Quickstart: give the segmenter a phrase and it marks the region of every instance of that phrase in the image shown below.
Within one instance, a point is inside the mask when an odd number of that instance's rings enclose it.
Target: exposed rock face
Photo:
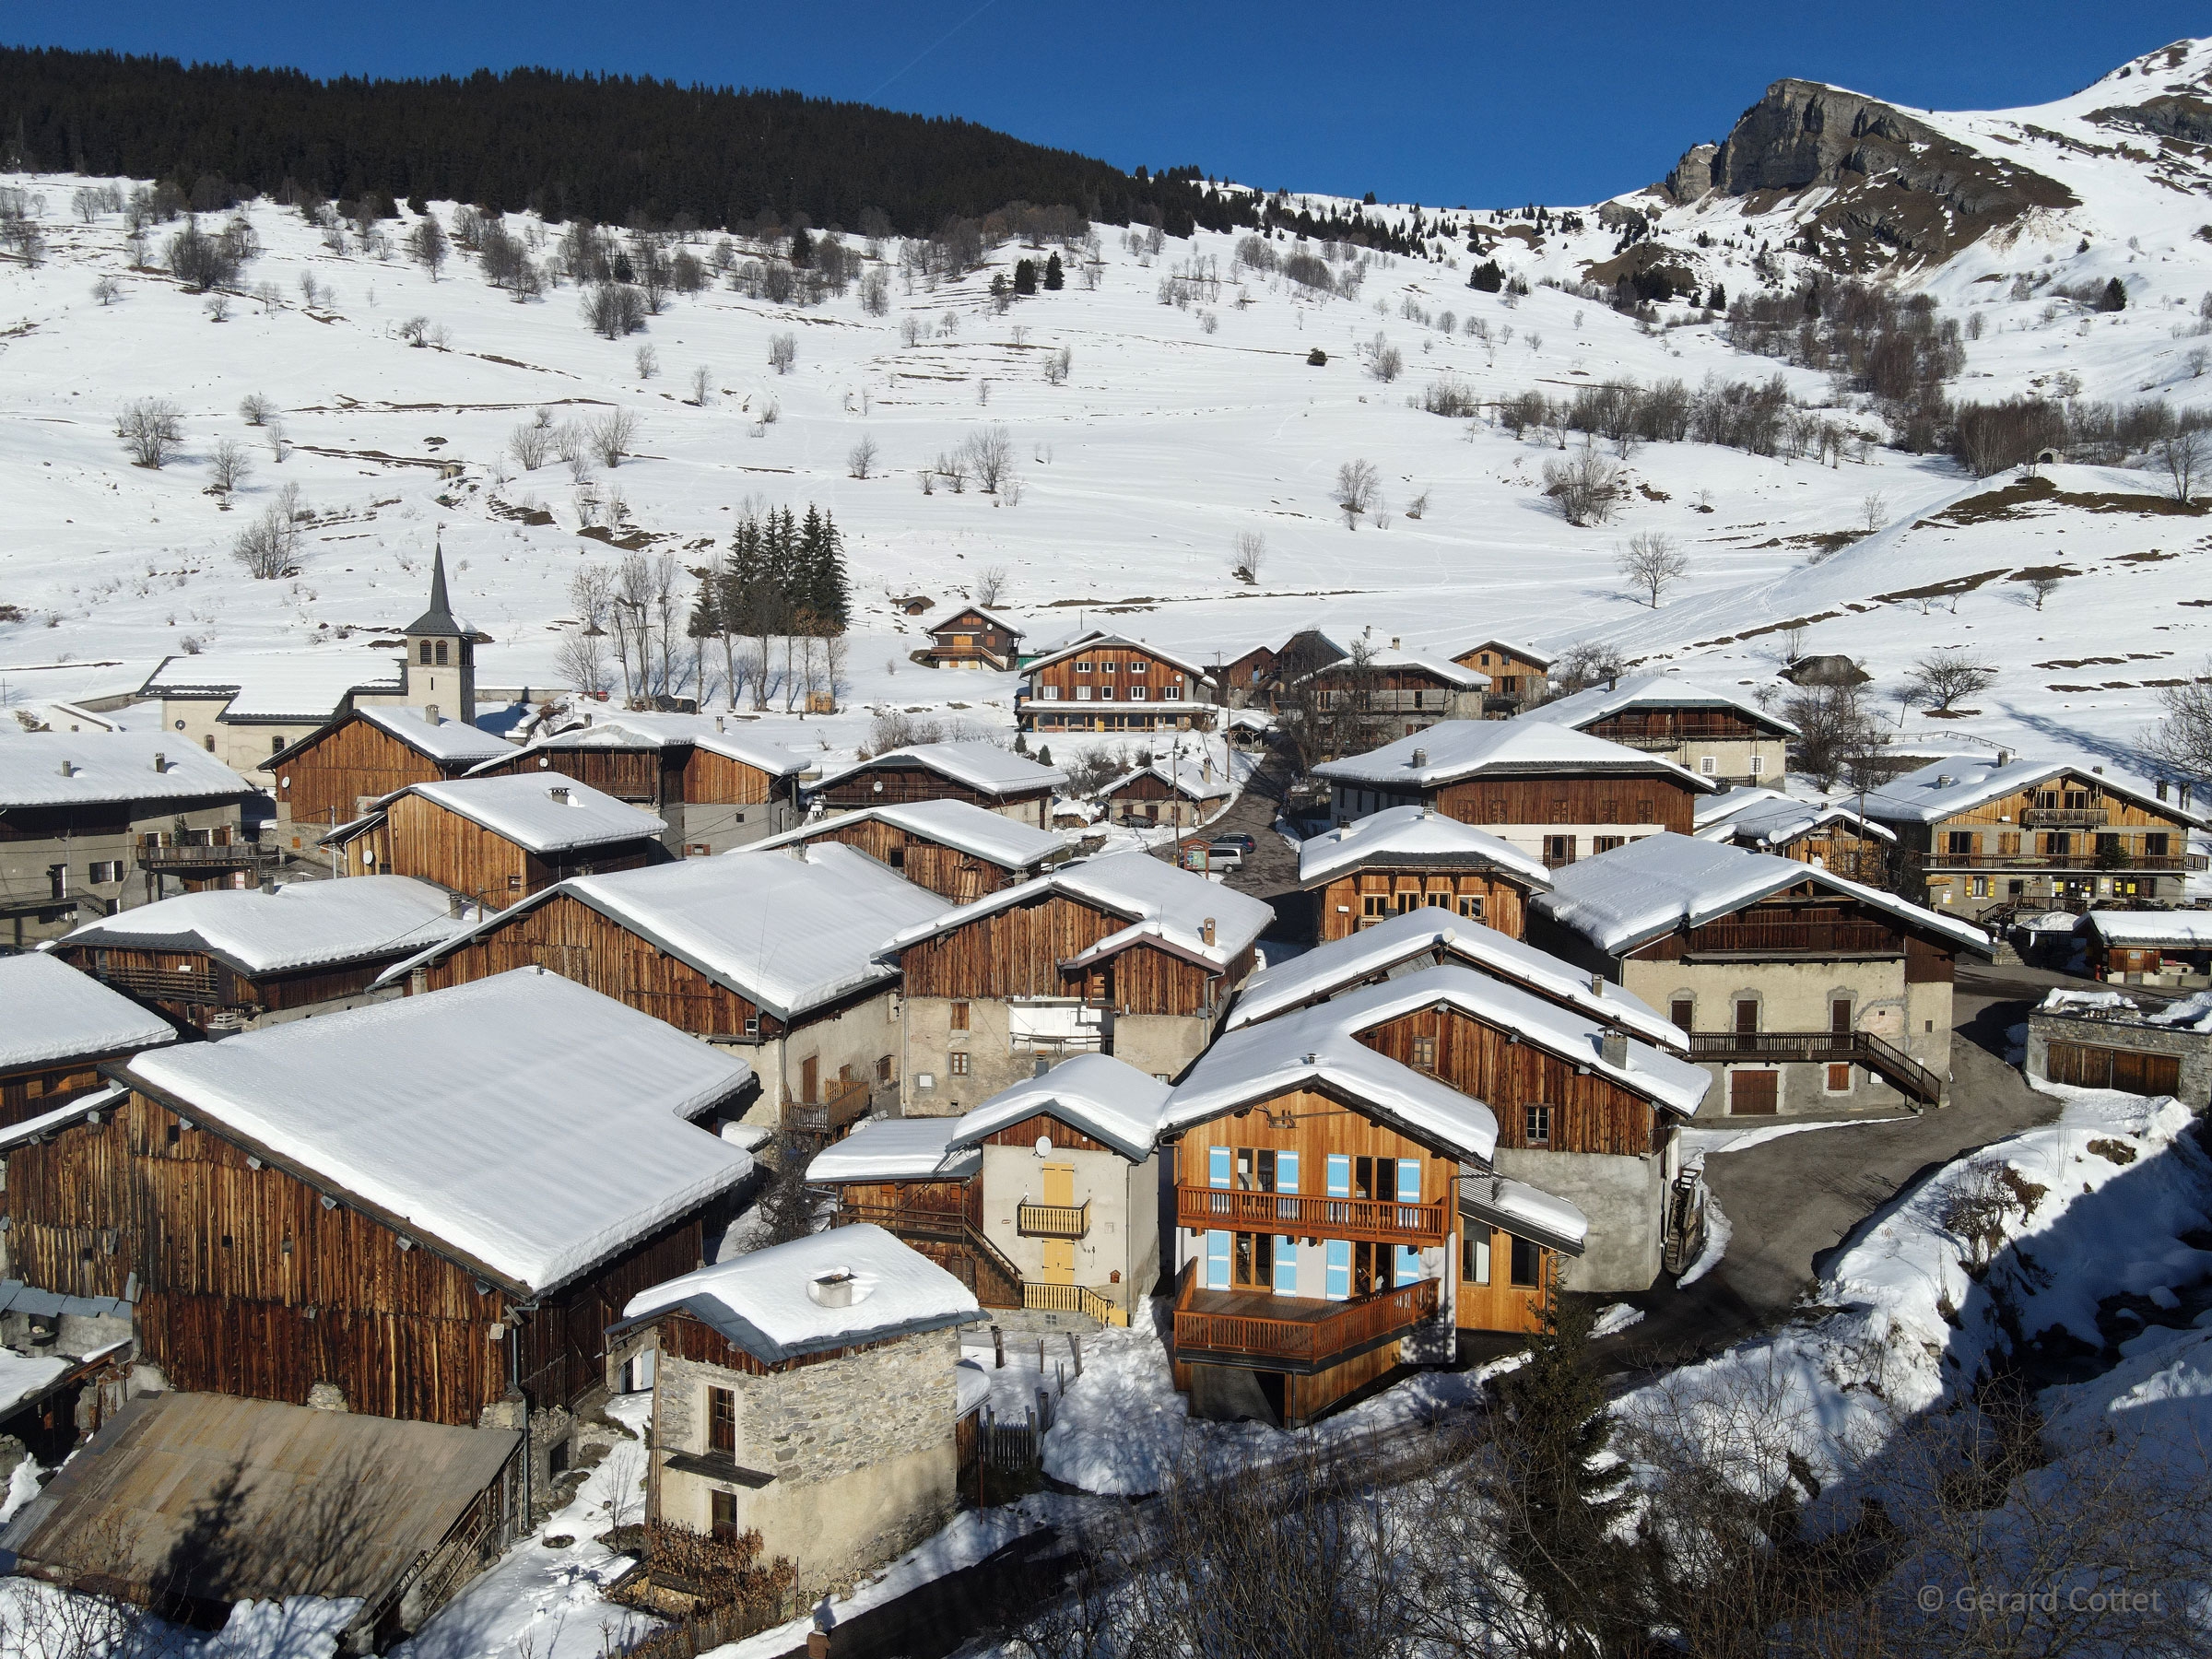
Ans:
[[[1788,78],[1773,83],[1718,147],[1700,146],[1686,154],[1667,179],[1668,191],[1677,202],[1695,198],[1700,182],[1729,195],[1777,197],[1824,185],[1835,194],[1802,223],[1836,264],[1858,269],[1905,255],[1938,260],[2033,208],[2062,208],[2077,205],[2070,191],[2042,174],[1957,143],[1890,105],[1818,83]]]
[[[2140,105],[2110,107],[2093,112],[2089,119],[2103,124],[2133,128],[2149,134],[2197,143],[2212,143],[2212,104],[2198,97],[2185,94],[2156,97]]]

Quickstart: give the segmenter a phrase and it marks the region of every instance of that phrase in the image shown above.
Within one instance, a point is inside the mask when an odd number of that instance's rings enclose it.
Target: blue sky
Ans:
[[[1851,6],[1792,7],[1705,0],[1681,5],[1313,4],[1311,0],[1069,6],[1026,0],[625,0],[619,3],[395,0],[349,7],[265,0],[10,2],[0,20],[4,41],[298,66],[317,75],[417,76],[527,64],[775,88],[969,118],[1032,140],[1092,153],[1126,168],[1187,164],[1253,183],[1475,206],[1591,200],[1651,182],[1691,143],[1718,136],[1772,78],[1801,75],[1922,107],[1976,108],[2038,102],[2075,90],[2125,58],[2212,26],[2212,8],[2149,0],[2020,0],[1978,5],[1860,0]]]

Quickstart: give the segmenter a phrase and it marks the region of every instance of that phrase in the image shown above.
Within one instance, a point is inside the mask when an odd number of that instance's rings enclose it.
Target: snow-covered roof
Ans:
[[[959,1119],[948,1117],[928,1118],[864,1119],[845,1136],[824,1147],[806,1167],[806,1181],[821,1184],[929,1180],[965,1180],[981,1169],[981,1153],[970,1149],[953,1157],[947,1148]]]
[[[469,984],[139,1056],[128,1064],[131,1081],[366,1206],[396,1230],[440,1244],[515,1287],[537,1293],[554,1288],[737,1183],[753,1167],[749,1156],[689,1121],[739,1093],[753,1077],[745,1062],[559,975],[524,968]]]
[[[1606,1077],[1631,1092],[1682,1115],[1695,1114],[1713,1082],[1710,1072],[1662,1048],[1622,1035],[1627,1055],[1622,1065],[1608,1063],[1602,1050],[1609,1027],[1507,982],[1464,967],[1444,964],[1349,991],[1308,1011],[1308,1025],[1334,1020],[1342,1031],[1355,1036],[1423,1008],[1445,1005],[1481,1023],[1519,1035],[1525,1042]]]
[[[1399,790],[1432,788],[1477,775],[1524,775],[1558,772],[1617,772],[1672,777],[1700,793],[1712,793],[1714,783],[1670,761],[1565,726],[1524,719],[1510,721],[1446,721],[1369,752],[1314,767],[1314,775],[1363,786]]]
[[[1371,865],[1500,871],[1538,890],[1550,887],[1550,873],[1541,859],[1489,833],[1417,804],[1385,809],[1302,841],[1299,850],[1299,885],[1308,888]]]
[[[2156,798],[2154,793],[2110,776],[2089,773],[2071,763],[2044,758],[2007,757],[2001,765],[1994,756],[1966,754],[1936,759],[1865,794],[1866,814],[1888,822],[1934,824],[2018,790],[2030,789],[2062,774],[2070,773],[2085,784],[2091,784],[2200,829],[2212,822],[2206,815]]]
[[[1722,843],[1661,831],[1554,871],[1554,889],[1533,901],[1536,912],[1580,935],[1610,957],[1621,955],[1682,926],[1696,927],[1773,893],[1806,881],[1888,913],[1907,927],[1941,935],[1952,942],[1985,954],[1991,947],[1983,930],[1809,865]]]
[[[949,629],[963,616],[973,615],[1018,638],[1023,637],[1025,630],[1015,621],[1002,614],[979,605],[960,604],[945,610],[935,618],[923,625],[924,632],[935,633]]]
[[[1046,874],[902,929],[890,938],[888,949],[900,949],[996,912],[1058,893],[1074,898],[1126,919],[1130,924],[1068,959],[1067,966],[1086,964],[1146,941],[1217,970],[1225,968],[1255,941],[1275,918],[1272,906],[1140,851],[1066,863]],[[1206,943],[1202,927],[1208,918],[1215,924],[1213,942]]]
[[[869,820],[878,821],[1011,870],[1030,869],[1067,851],[1067,838],[966,801],[943,798],[920,802],[874,806],[819,819],[753,843],[742,851],[764,851],[816,841],[833,829],[841,830]]]
[[[1622,987],[1598,981],[1582,969],[1507,935],[1438,908],[1427,907],[1384,918],[1373,925],[1258,971],[1246,981],[1229,1014],[1228,1029],[1255,1024],[1328,998],[1382,974],[1412,973],[1441,960],[1457,962],[1571,1006],[1592,1019],[1630,1030],[1655,1043],[1686,1053],[1688,1035],[1641,998]]]
[[[140,688],[142,696],[182,699],[220,698],[227,700],[221,718],[227,721],[329,721],[358,693],[400,693],[404,685],[396,660],[392,654],[325,646],[288,652],[190,653],[167,658]]]
[[[1023,1079],[958,1118],[950,1144],[955,1148],[978,1147],[991,1135],[1037,1114],[1050,1115],[1104,1143],[1135,1163],[1149,1158],[1171,1092],[1170,1087],[1123,1061],[1102,1053],[1086,1053],[1068,1058],[1040,1077]]]
[[[1729,841],[1758,848],[1783,846],[1832,824],[1841,823],[1860,836],[1895,841],[1893,831],[1843,806],[1797,800],[1776,790],[1740,784],[1695,804],[1693,832],[1702,839]]]
[[[1465,689],[1480,689],[1491,685],[1490,676],[1453,662],[1449,656],[1393,647],[1373,650],[1360,667],[1377,671],[1408,669],[1428,673],[1447,684]],[[1298,683],[1356,666],[1349,657],[1332,662],[1299,677]]]
[[[206,953],[248,978],[314,968],[326,968],[409,955],[463,932],[468,922],[451,916],[448,893],[428,882],[406,877],[379,875],[284,883],[272,894],[255,888],[207,890],[180,895],[103,917],[76,929],[58,943],[65,947],[137,948]]]
[[[2078,928],[2098,934],[2109,947],[2134,947],[2166,946],[2194,949],[2212,948],[2212,911],[2092,911],[2081,918]]]
[[[428,757],[448,764],[477,763],[514,754],[517,747],[510,741],[465,722],[441,717],[432,722],[410,705],[367,705],[355,711],[362,719]]]
[[[1589,1230],[1588,1218],[1577,1206],[1521,1182],[1494,1174],[1462,1174],[1459,1183],[1461,1213],[1486,1221],[1508,1232],[1574,1256],[1582,1255]]]
[[[985,794],[1005,795],[1061,787],[1068,781],[1065,770],[1049,768],[985,740],[962,740],[909,746],[828,773],[810,788],[817,794],[847,779],[878,767],[917,766]]]
[[[853,1347],[966,1324],[982,1317],[979,1302],[960,1281],[880,1227],[863,1222],[745,1253],[646,1289],[632,1299],[624,1311],[625,1324],[636,1324],[680,1308],[763,1364],[775,1364],[812,1353]]]
[[[1761,709],[1755,700],[1724,688],[1670,675],[1651,675],[1621,678],[1607,686],[1594,686],[1538,706],[1516,717],[1523,721],[1556,724],[1583,729],[1604,719],[1625,712],[1673,709],[1726,709],[1784,737],[1799,735],[1794,724]]]
[[[1479,639],[1466,645],[1458,647],[1441,647],[1455,659],[1478,653],[1486,649],[1500,650],[1527,663],[1541,671],[1547,671],[1556,659],[1552,654],[1540,652],[1526,644],[1494,636]]]
[[[77,1059],[137,1050],[171,1041],[177,1034],[168,1022],[107,986],[49,955],[29,953],[0,958],[0,1071],[19,1071]]]
[[[1130,771],[1097,791],[1100,798],[1116,795],[1140,779],[1149,777],[1158,780],[1178,794],[1195,801],[1216,799],[1230,795],[1236,786],[1231,775],[1241,760],[1248,771],[1251,759],[1231,753],[1228,769],[1213,770],[1203,761],[1179,756],[1159,759],[1146,766]]]
[[[667,829],[662,818],[585,784],[564,778],[554,781],[527,772],[416,784],[384,799],[379,806],[386,809],[403,794],[416,794],[535,853],[548,854],[602,845],[658,839]]]
[[[396,982],[414,969],[562,895],[572,897],[782,1019],[791,1019],[829,1002],[896,980],[898,969],[877,959],[892,932],[947,913],[949,901],[902,878],[857,850],[830,843],[777,852],[745,851],[718,858],[692,859],[623,872],[569,878],[487,917],[462,935],[386,971],[378,983]]]
[[[255,794],[253,783],[179,735],[122,731],[83,734],[26,733],[0,744],[0,808],[237,799]]]
[[[590,715],[588,724],[582,723],[533,738],[517,751],[512,745],[473,770],[481,771],[511,759],[518,752],[526,756],[545,749],[660,748],[688,745],[739,761],[776,777],[796,776],[810,763],[783,747],[748,730],[738,717],[625,711],[611,716]]]
[[[1195,661],[1134,636],[1105,630],[1088,630],[1065,645],[1056,647],[1026,662],[1021,670],[1027,675],[1068,658],[1104,647],[1121,646],[1141,652],[1149,657],[1179,668],[1197,681],[1205,681],[1208,671]]]
[[[1161,1132],[1192,1125],[1251,1104],[1301,1088],[1315,1088],[1335,1095],[1415,1138],[1464,1159],[1488,1164],[1496,1146],[1497,1121],[1487,1104],[1359,1043],[1326,1003],[1265,1024],[1229,1032],[1215,1042],[1172,1091],[1160,1121]]]

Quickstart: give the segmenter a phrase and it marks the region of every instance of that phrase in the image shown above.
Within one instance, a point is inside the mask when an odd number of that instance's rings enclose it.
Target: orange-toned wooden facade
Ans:
[[[982,791],[918,764],[902,764],[893,759],[871,763],[814,794],[813,798],[833,810],[842,811],[941,799],[959,800],[1047,829],[1053,792],[1050,784],[997,794]]]
[[[105,1062],[125,1058],[129,1050],[113,1053],[77,1057],[50,1065],[23,1067],[0,1072],[0,1128],[6,1128],[65,1105],[73,1098],[103,1087],[98,1067]]]
[[[848,816],[830,818],[806,833],[793,836],[792,844],[813,845],[830,841],[853,846],[900,873],[905,879],[959,903],[965,903],[1030,878],[1033,871],[1010,867],[877,818]]]
[[[1438,871],[1427,866],[1382,866],[1345,874],[1316,888],[1318,938],[1324,943],[1343,938],[1400,912],[1434,905],[1517,939],[1524,936],[1527,886],[1493,871]]]
[[[1227,1000],[1228,991],[1250,973],[1253,958],[1249,947],[1220,972],[1149,944],[1135,944],[1079,971],[1061,965],[1096,943],[1130,926],[1126,919],[1065,894],[1051,892],[983,916],[905,948],[900,957],[908,997],[995,999],[1074,996],[1124,1015],[1202,1016]]]
[[[343,850],[350,875],[382,874],[418,877],[462,894],[492,909],[500,909],[571,877],[630,869],[665,860],[658,840],[649,837],[543,856],[426,796],[406,794],[392,803],[382,823],[346,842]]]
[[[933,665],[943,667],[985,667],[1005,672],[1015,665],[1019,635],[994,618],[974,607],[964,608],[931,628],[933,641],[929,653]]]
[[[532,1299],[488,1270],[241,1139],[224,1135],[136,1090],[116,1112],[9,1150],[6,1200],[15,1270],[30,1282],[65,1294],[118,1297],[135,1274],[143,1359],[160,1369],[170,1387],[304,1404],[315,1382],[336,1383],[352,1411],[467,1426],[519,1383],[533,1406],[567,1406],[603,1380],[604,1332],[636,1292],[700,1265],[704,1236],[700,1212],[670,1223],[568,1286]]]
[[[1457,820],[1474,825],[1615,824],[1654,825],[1685,835],[1692,829],[1697,789],[1680,779],[1655,771],[1650,773],[1582,774],[1565,771],[1536,776],[1481,776],[1440,786],[1427,803]]]
[[[1053,661],[1032,664],[1016,712],[1022,729],[1031,732],[1188,729],[1194,711],[1208,699],[1202,677],[1135,641],[1103,641],[1075,649]]]
[[[660,745],[563,747],[547,746],[524,749],[474,773],[478,776],[547,774],[567,777],[633,805],[659,810],[674,805],[759,806],[776,800],[779,780],[765,771],[736,759],[684,743]]]
[[[308,738],[276,766],[276,797],[281,816],[289,819],[296,850],[306,850],[317,827],[325,831],[361,816],[370,803],[412,784],[452,779],[466,770],[464,764],[446,766],[406,744],[358,713],[348,713]]]
[[[1539,700],[1548,688],[1548,663],[1535,660],[1521,648],[1498,641],[1485,641],[1453,654],[1452,660],[1459,665],[1489,676],[1492,682],[1486,697],[1492,706],[1522,707]]]

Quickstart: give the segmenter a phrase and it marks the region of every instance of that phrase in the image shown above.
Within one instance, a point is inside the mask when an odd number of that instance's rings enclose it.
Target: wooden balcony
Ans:
[[[1078,1206],[1054,1206],[1031,1203],[1025,1200],[1018,1204],[1017,1230],[1020,1236],[1053,1240],[1080,1240],[1087,1237],[1089,1225],[1090,1201]]]
[[[1721,921],[1690,930],[1685,942],[1685,953],[1691,958],[1719,956],[1740,957],[1799,956],[1818,957],[1902,955],[1904,947],[1902,935],[1886,924],[1851,921],[1771,922]]]
[[[194,875],[228,870],[273,868],[281,859],[277,845],[219,836],[212,843],[175,842],[152,834],[140,837],[135,848],[135,860],[140,870],[154,873]]]
[[[853,1124],[869,1115],[871,1092],[866,1081],[858,1080],[832,1087],[821,1101],[784,1101],[782,1113],[782,1127],[795,1133],[829,1138],[841,1136]]]
[[[1261,1232],[1295,1237],[1324,1237],[1417,1246],[1444,1243],[1453,1230],[1452,1205],[1441,1202],[1432,1204],[1274,1194],[1179,1185],[1177,1189],[1177,1224],[1189,1229]]]
[[[2020,815],[2023,827],[2048,829],[2101,829],[2110,822],[2110,810],[2103,807],[2037,807],[2025,808]]]
[[[96,977],[112,988],[144,999],[186,1006],[213,1007],[223,1005],[222,984],[216,970],[210,966],[169,971],[147,966],[118,964],[96,970]]]
[[[1052,1283],[1026,1279],[1022,1281],[1022,1305],[1025,1311],[1079,1313],[1098,1321],[1102,1325],[1127,1326],[1129,1314],[1101,1292],[1082,1285]]]
[[[2030,872],[2041,869],[2119,874],[2181,871],[2191,867],[2187,855],[2141,853],[2130,850],[2124,840],[2118,853],[2111,857],[2094,852],[2061,853],[2006,853],[1933,852],[1926,856],[1925,866],[1930,871],[1988,871]]]
[[[1700,1062],[1851,1063],[1881,1077],[1912,1100],[1930,1105],[1940,1103],[1942,1079],[1899,1049],[1869,1032],[1709,1032],[1690,1034],[1690,1059]]]
[[[1195,1288],[1194,1264],[1186,1267],[1173,1316],[1173,1351],[1176,1361],[1312,1374],[1409,1334],[1435,1315],[1440,1305],[1439,1282],[1426,1279],[1347,1302],[1324,1301],[1257,1292],[1224,1292]]]

